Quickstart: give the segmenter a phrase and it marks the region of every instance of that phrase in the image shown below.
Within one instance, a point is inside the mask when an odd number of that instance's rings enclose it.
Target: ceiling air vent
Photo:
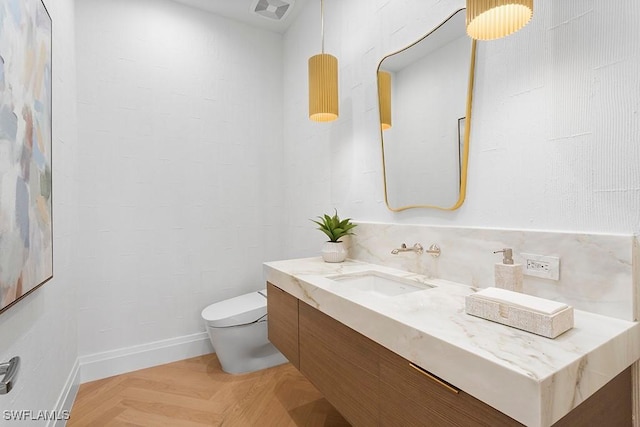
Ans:
[[[257,14],[263,17],[268,18],[274,20],[282,20],[288,13],[292,7],[291,7],[295,1],[291,0],[286,1],[280,0],[255,0],[252,6],[252,10]]]

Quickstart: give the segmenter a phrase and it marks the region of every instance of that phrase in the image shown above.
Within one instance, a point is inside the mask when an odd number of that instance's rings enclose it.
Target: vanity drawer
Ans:
[[[300,354],[300,370],[341,414],[354,426],[379,426],[378,392],[379,388],[378,373],[378,357],[379,345],[334,319],[300,301],[299,308]]]
[[[267,282],[268,338],[274,345],[295,367],[299,369],[298,316],[298,299],[272,284]]]
[[[426,425],[441,426],[523,426],[509,417],[452,385],[447,383],[389,350],[385,350],[380,355],[380,425],[387,426],[422,426]]]

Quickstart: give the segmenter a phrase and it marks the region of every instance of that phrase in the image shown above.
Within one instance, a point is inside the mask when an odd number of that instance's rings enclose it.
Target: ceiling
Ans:
[[[253,11],[258,0],[174,0],[182,3],[203,10],[243,22],[252,26],[280,33],[284,33],[295,20],[301,10],[310,0],[263,0],[266,2],[277,5],[287,3],[291,4],[282,19],[276,20],[259,15]]]

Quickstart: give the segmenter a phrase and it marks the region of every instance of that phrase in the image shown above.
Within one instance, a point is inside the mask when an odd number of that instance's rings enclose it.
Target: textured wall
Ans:
[[[73,0],[49,0],[44,2],[53,20],[53,153],[52,157],[53,185],[54,278],[20,302],[0,315],[0,362],[8,361],[13,356],[21,356],[21,366],[15,389],[7,395],[0,395],[0,410],[50,410],[54,408],[77,357],[76,310],[74,256],[77,251],[76,247],[77,231],[77,154],[76,85],[74,39],[74,11]],[[43,420],[28,425],[45,425]],[[0,413],[0,424],[4,423],[4,415]]]
[[[199,312],[208,304],[264,286],[261,262],[281,257],[282,163],[282,37],[165,0],[77,1],[78,102],[80,151],[80,226],[82,234],[77,257],[81,269],[79,293],[79,352],[81,356],[205,331]]]
[[[323,238],[306,219],[337,207],[341,213],[365,221],[612,233],[640,233],[640,88],[637,77],[640,70],[640,28],[635,24],[640,18],[640,2],[555,1],[537,0],[533,21],[524,29],[508,38],[479,44],[470,152],[469,179],[466,203],[457,211],[413,210],[392,214],[384,205],[376,103],[375,70],[379,59],[425,34],[456,9],[465,5],[463,0],[441,1],[429,0],[385,1],[350,0],[325,2],[326,51],[339,57],[341,117],[331,124],[312,124],[306,117],[306,59],[320,49],[318,5],[311,2],[285,37],[285,134],[286,200],[289,227],[287,256],[316,255]]]

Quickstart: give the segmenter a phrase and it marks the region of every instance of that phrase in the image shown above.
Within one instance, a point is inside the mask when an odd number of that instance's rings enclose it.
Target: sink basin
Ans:
[[[328,278],[356,290],[379,296],[388,297],[396,296],[428,289],[433,288],[433,286],[425,284],[376,271],[361,272],[332,276]]]

